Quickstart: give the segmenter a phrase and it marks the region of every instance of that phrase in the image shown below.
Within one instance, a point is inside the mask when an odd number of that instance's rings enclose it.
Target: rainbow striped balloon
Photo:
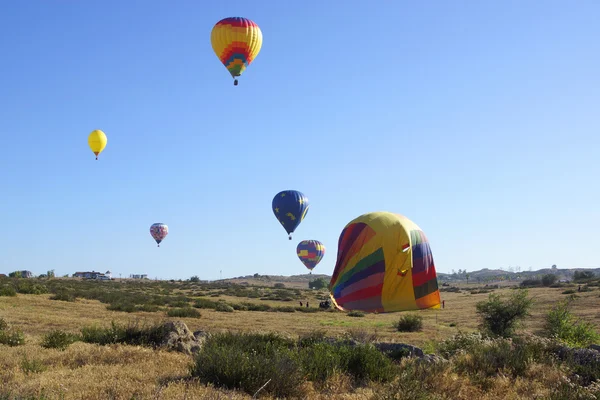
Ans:
[[[334,305],[343,310],[359,310],[369,312],[392,312],[430,308],[440,308],[440,293],[438,288],[436,271],[430,246],[425,233],[413,222],[404,216],[388,212],[372,212],[358,217],[346,225],[339,238],[337,261],[332,276],[329,289]]]
[[[262,46],[262,32],[256,23],[249,19],[241,17],[231,17],[220,20],[213,28],[211,34],[211,43],[214,51],[217,56],[230,73],[234,79],[242,75],[245,70],[257,56]],[[234,80],[234,84],[237,84],[237,80]]]

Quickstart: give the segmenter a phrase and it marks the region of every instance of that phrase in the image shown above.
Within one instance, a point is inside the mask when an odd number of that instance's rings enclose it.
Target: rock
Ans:
[[[202,342],[196,337],[182,321],[171,321],[173,322],[168,322],[163,325],[163,330],[164,336],[160,344],[161,347],[171,351],[177,351],[190,355],[199,351],[201,347]]]
[[[407,344],[399,343],[389,343],[379,342],[374,345],[381,351],[385,353],[390,353],[399,354],[405,352],[407,352],[409,356],[423,358],[424,354],[422,350],[418,347]]]
[[[438,355],[432,354],[425,354],[421,360],[426,363],[436,364],[437,363],[444,363],[448,361],[444,358]]]
[[[595,350],[600,352],[600,345],[594,344],[590,344],[592,345],[588,346],[588,349]]]
[[[597,368],[600,367],[600,353],[596,350],[592,349],[580,348],[572,348],[565,346],[558,348],[556,354],[559,359],[577,364],[583,366],[589,366],[593,368]]]

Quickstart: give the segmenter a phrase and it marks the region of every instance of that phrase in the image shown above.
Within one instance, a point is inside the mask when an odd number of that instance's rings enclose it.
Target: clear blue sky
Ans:
[[[150,277],[215,279],[250,274],[306,274],[294,251],[300,239],[320,239],[328,250],[314,273],[332,273],[339,234],[347,222],[364,213],[384,210],[404,214],[420,225],[430,239],[438,272],[514,266],[541,268],[556,264],[561,268],[600,266],[600,120],[600,4],[596,1],[506,1],[500,2],[312,1],[40,1],[5,1],[0,14],[0,206],[3,225],[0,246],[0,273],[24,268],[39,274],[53,268],[60,275],[81,270],[112,270],[114,274],[147,273]],[[218,19],[240,15],[256,21],[264,35],[263,48],[236,86],[210,47],[210,31]],[[271,212],[271,197],[284,188],[300,190],[310,199],[310,211],[291,242]],[[100,128],[108,135],[108,146],[96,162],[87,144],[88,133]],[[151,223],[166,222],[171,232],[159,249],[148,232]]]

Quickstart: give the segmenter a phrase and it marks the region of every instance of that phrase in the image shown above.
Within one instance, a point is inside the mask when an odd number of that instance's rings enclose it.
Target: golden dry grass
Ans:
[[[166,320],[165,312],[131,314],[106,310],[106,305],[96,301],[79,299],[73,303],[49,300],[50,295],[19,295],[15,297],[0,297],[0,317],[25,333],[26,345],[18,347],[0,346],[0,394],[10,393],[21,396],[39,396],[43,393],[47,398],[80,399],[142,399],[249,398],[244,394],[209,387],[187,379],[192,358],[181,354],[132,346],[118,345],[102,346],[76,342],[64,351],[45,349],[40,346],[43,335],[55,328],[76,333],[84,326],[95,324],[107,326],[111,321],[126,322],[136,319],[152,322]],[[202,309],[201,319],[181,318],[192,330],[218,331],[222,330],[278,332],[294,336],[316,330],[323,330],[334,336],[358,330],[376,334],[380,340],[400,342],[421,345],[450,337],[459,330],[468,331],[476,329],[478,322],[475,311],[475,303],[488,298],[487,294],[441,293],[446,305],[445,309],[419,311],[424,318],[423,332],[405,333],[396,332],[392,325],[401,314],[383,314],[354,318],[340,312],[299,313],[240,311],[225,313]],[[435,384],[453,396],[445,398],[466,399],[476,396],[482,399],[520,398],[545,398],[551,384],[558,382],[557,372],[541,366],[532,370],[538,377],[524,377],[514,380],[500,378],[494,381],[495,390],[485,392],[451,373]],[[330,380],[323,387],[315,388],[308,384],[305,391],[307,398],[332,398],[347,399],[372,398],[377,387],[352,390],[347,378],[338,376]],[[534,333],[542,329],[544,313],[559,299],[564,298],[563,289],[540,288],[529,290],[535,300],[532,316],[525,321],[524,329]],[[600,327],[600,291],[581,293],[572,308],[575,315]],[[35,360],[42,366],[40,372],[26,372],[22,366],[24,360]],[[230,302],[246,301],[282,305],[276,301],[266,301],[220,296]],[[499,289],[496,293],[509,294],[511,289]]]

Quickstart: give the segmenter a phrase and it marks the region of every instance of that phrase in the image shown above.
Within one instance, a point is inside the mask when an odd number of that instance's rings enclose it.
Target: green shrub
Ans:
[[[93,343],[103,345],[119,343],[133,345],[156,347],[160,345],[165,334],[164,328],[161,324],[149,325],[143,325],[141,326],[137,323],[130,323],[127,325],[121,325],[112,321],[111,326],[106,328],[95,325],[85,327],[81,329],[81,341],[88,343]]]
[[[9,327],[8,323],[2,318],[0,318],[0,331],[4,331],[8,329]]]
[[[576,293],[576,291],[572,289],[569,289],[564,291],[563,290],[562,294],[572,294]]]
[[[17,293],[14,287],[9,285],[5,285],[1,287],[0,288],[0,296],[13,297],[17,295]]]
[[[0,344],[8,345],[12,347],[26,344],[25,343],[25,338],[23,332],[19,330],[15,330],[10,328],[5,329],[0,331]]]
[[[385,382],[392,379],[396,370],[392,361],[370,344],[361,344],[352,346],[344,342],[326,341],[323,332],[312,332],[295,341],[275,334],[238,334],[229,332],[212,335],[205,343],[196,357],[191,375],[198,377],[203,383],[210,383],[232,389],[240,389],[252,394],[266,382],[271,380],[264,390],[265,394],[280,397],[289,397],[298,396],[305,378],[317,382],[323,382],[336,373],[348,374],[356,384],[364,384],[370,382]]]
[[[58,291],[52,296],[50,296],[50,299],[53,300],[63,301],[70,302],[74,302],[76,301],[76,297],[73,291],[71,291],[64,289],[62,289]]]
[[[112,303],[106,306],[106,310],[117,311],[126,312],[131,313],[136,311],[136,309],[135,304],[131,303],[118,302],[116,303]]]
[[[545,274],[542,278],[542,282],[543,286],[550,286],[555,283],[558,279],[558,277],[556,275],[552,274]]]
[[[46,371],[47,367],[41,360],[35,359],[28,359],[25,355],[21,362],[21,369],[27,376],[31,373],[40,373]]]
[[[315,313],[320,311],[322,309],[312,307],[308,307],[294,306],[295,311],[303,313]]]
[[[210,383],[223,387],[233,389],[240,389],[252,395],[270,379],[269,383],[261,393],[269,394],[279,397],[291,397],[299,394],[303,378],[299,364],[294,358],[292,350],[293,342],[273,334],[244,334],[223,333],[213,335],[208,338],[197,355],[191,373],[205,383]]]
[[[281,306],[273,309],[273,311],[281,312],[292,313],[296,311],[296,308],[292,306]]]
[[[71,344],[79,340],[80,340],[80,336],[59,330],[54,330],[44,335],[41,346],[45,348],[54,348],[64,350]]]
[[[193,307],[201,309],[216,309],[216,307],[219,302],[214,301],[209,299],[200,298],[195,300]]]
[[[224,302],[220,302],[216,304],[215,310],[218,312],[234,312],[234,308],[226,303]]]
[[[271,307],[267,304],[261,304],[246,302],[245,302],[240,303],[246,307],[247,307],[248,311],[270,311]]]
[[[274,288],[285,288],[285,284],[283,283],[275,283],[274,286]]]
[[[201,316],[200,312],[197,310],[193,308],[189,307],[184,307],[186,308],[177,308],[169,309],[166,314],[170,317],[187,318],[200,318]]]
[[[48,293],[48,290],[46,286],[42,284],[34,283],[28,280],[19,280],[17,283],[16,292],[23,294],[31,294],[38,295]]]
[[[170,302],[169,305],[170,307],[179,308],[184,308],[189,307],[189,303],[186,301],[181,300],[177,300],[177,301]]]
[[[467,352],[459,353],[454,360],[455,368],[458,373],[466,374],[472,377],[483,386],[489,383],[488,379],[496,377],[499,373],[511,375],[514,378],[524,375],[532,363],[539,362],[549,362],[551,350],[544,342],[525,340],[514,340],[503,338],[487,340],[472,343],[468,348]]]
[[[423,317],[419,315],[415,314],[409,314],[401,317],[394,325],[398,332],[415,332],[423,330]]]
[[[364,317],[365,315],[365,313],[359,310],[354,310],[347,313],[347,316],[352,317]]]
[[[529,311],[531,308],[533,300],[527,297],[528,292],[527,289],[518,289],[507,299],[503,301],[501,297],[497,294],[490,294],[487,301],[482,301],[476,304],[476,309],[481,319],[481,328],[485,332],[495,336],[505,337],[509,337],[513,335],[521,320],[530,315]]]
[[[549,337],[553,337],[570,346],[579,347],[586,347],[592,344],[597,344],[600,340],[600,335],[596,330],[594,324],[584,321],[577,321],[575,316],[570,311],[570,306],[573,299],[565,299],[558,302],[546,315],[545,329]]]

